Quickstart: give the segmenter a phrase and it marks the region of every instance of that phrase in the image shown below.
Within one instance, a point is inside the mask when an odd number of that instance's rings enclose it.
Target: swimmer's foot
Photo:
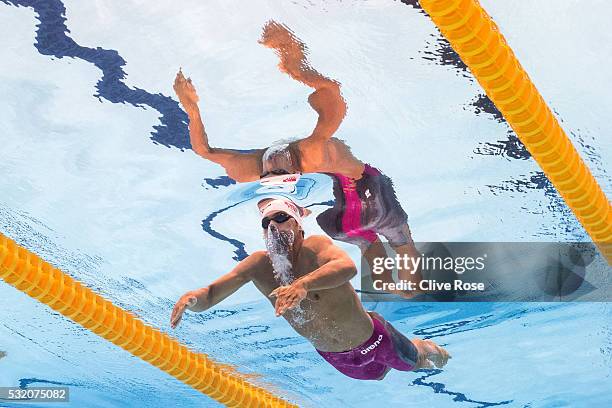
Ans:
[[[419,351],[419,359],[417,368],[431,368],[435,365],[436,368],[441,368],[445,366],[451,356],[446,350],[430,340],[413,339],[412,341]]]

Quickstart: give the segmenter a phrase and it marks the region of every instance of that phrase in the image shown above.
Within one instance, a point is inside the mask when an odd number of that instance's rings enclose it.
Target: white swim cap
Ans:
[[[266,186],[284,187],[288,187],[295,186],[299,180],[302,175],[298,173],[288,174],[281,174],[275,175],[272,173],[274,175],[268,175],[263,178],[259,181],[261,185]]]
[[[302,224],[304,217],[311,213],[310,211],[299,206],[289,199],[285,197],[268,197],[259,201],[258,205],[260,213],[262,219],[272,214],[279,212],[283,212],[295,219],[299,226],[303,229]],[[270,200],[264,205],[259,207],[259,204],[267,200]]]

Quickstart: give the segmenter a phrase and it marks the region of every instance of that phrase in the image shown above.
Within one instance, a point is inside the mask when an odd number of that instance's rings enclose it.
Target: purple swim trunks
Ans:
[[[337,352],[331,352],[317,351],[324,359],[342,373],[349,377],[364,380],[377,380],[382,378],[390,368],[402,371],[410,371],[414,369],[418,356],[418,352],[415,346],[405,337],[395,329],[387,322],[382,323],[376,318],[372,317],[374,328],[372,336],[361,345],[349,351]]]

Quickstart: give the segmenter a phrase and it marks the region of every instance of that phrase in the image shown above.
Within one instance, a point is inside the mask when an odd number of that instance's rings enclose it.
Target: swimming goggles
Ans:
[[[270,175],[277,175],[275,176],[282,175],[292,174],[288,171],[283,169],[279,169],[277,170],[273,170],[265,172],[260,175],[260,179],[261,179]]]
[[[262,218],[261,224],[263,229],[268,229],[269,225],[272,220],[279,224],[281,224],[292,218],[292,217],[287,214],[283,212],[279,212],[270,217],[266,217]]]

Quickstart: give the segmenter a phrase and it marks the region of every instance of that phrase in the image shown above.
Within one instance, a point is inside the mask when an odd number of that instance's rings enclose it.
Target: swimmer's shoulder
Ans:
[[[315,250],[320,250],[334,245],[333,241],[329,237],[322,235],[312,235],[304,239],[304,245],[309,248]]]
[[[316,256],[319,261],[326,262],[332,259],[344,259],[348,261],[353,262],[345,251],[334,243],[329,237],[322,235],[314,235],[304,240],[304,246],[311,250]]]
[[[269,257],[266,251],[261,250],[252,253],[240,263],[245,267],[243,269],[244,273],[248,274],[250,278],[256,278],[258,274],[270,272],[272,269],[272,265]]]

